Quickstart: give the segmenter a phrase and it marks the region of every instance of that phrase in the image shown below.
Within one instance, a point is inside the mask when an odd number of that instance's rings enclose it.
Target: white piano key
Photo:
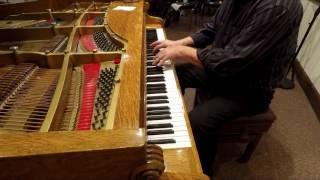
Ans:
[[[181,111],[180,113],[171,113],[170,115],[166,115],[166,116],[170,116],[172,119],[181,118],[179,117],[184,117],[184,115]],[[164,116],[162,115],[149,115],[146,117],[150,118],[148,117],[155,117]]]
[[[183,141],[186,142],[188,141],[189,137],[188,138],[189,135],[187,131],[177,131],[173,134],[169,134],[153,135],[148,135],[148,140],[152,140],[169,139],[175,139],[176,141],[183,142]]]
[[[147,104],[147,108],[150,107],[157,107],[161,105],[162,106],[170,106],[168,107],[173,106],[176,108],[179,108],[177,107],[182,108],[183,108],[183,105],[182,104],[177,102],[178,103],[171,103],[157,104]]]
[[[176,97],[171,97],[170,99],[170,97],[167,99],[162,99],[167,101],[171,104],[183,104],[180,102],[176,102],[180,99]],[[150,101],[160,101],[158,100],[147,100]],[[154,104],[149,104],[152,105]]]
[[[189,135],[187,131],[182,131],[178,134],[174,134],[158,135],[149,135],[147,138],[147,140],[154,140],[169,139],[175,139],[177,141],[181,142],[185,142],[189,141]]]
[[[181,125],[186,126],[184,117],[180,116],[182,117],[176,117],[172,119],[167,119],[169,118],[163,119],[147,120],[146,124],[149,125],[164,124],[166,124],[171,123],[172,125],[183,126]]]
[[[165,40],[166,39],[165,36],[164,32],[162,28],[158,28],[156,29],[158,40]]]
[[[174,131],[175,132],[183,131],[187,131],[187,128],[184,126],[182,125],[178,126],[179,125],[175,126],[172,128],[160,128],[152,129],[148,129],[148,131],[161,130],[169,130],[170,129]]]
[[[191,147],[191,142],[189,141],[185,141],[187,142],[178,142],[171,144],[158,144],[158,146],[159,146],[163,149],[173,149],[182,148]]]

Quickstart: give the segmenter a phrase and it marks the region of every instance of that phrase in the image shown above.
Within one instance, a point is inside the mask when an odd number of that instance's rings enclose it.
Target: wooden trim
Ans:
[[[299,62],[296,62],[295,65],[297,78],[307,97],[311,105],[319,120],[320,120],[320,95],[307,74]]]

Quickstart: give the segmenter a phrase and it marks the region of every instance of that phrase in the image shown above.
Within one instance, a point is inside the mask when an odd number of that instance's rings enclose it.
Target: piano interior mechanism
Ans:
[[[112,37],[105,27],[81,27],[76,30],[76,31],[74,40],[72,46],[72,51],[81,53],[82,52],[108,52],[121,51],[124,46],[121,42],[120,38],[118,38]]]
[[[145,14],[148,4],[141,0],[133,3],[119,2],[99,2],[85,1],[68,4],[64,1],[41,0],[33,2],[34,7],[43,8],[37,12],[28,12],[6,15],[0,22],[0,143],[6,147],[0,149],[0,179],[17,179],[21,178],[32,179],[44,179],[48,177],[55,179],[191,179],[207,179],[202,171],[187,114],[175,72],[175,67],[169,60],[164,67],[157,67],[152,65],[153,54],[150,45],[153,41],[166,39],[162,20]],[[114,10],[118,6],[134,6],[135,10],[129,11]]]

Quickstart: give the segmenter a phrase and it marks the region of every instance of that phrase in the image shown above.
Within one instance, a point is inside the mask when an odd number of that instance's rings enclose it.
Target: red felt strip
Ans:
[[[92,50],[97,49],[97,45],[95,43],[91,34],[84,34],[86,35],[82,35],[80,40],[83,45],[87,51],[94,51]]]
[[[91,123],[93,112],[95,98],[96,92],[96,86],[99,76],[100,68],[100,64],[87,64],[83,66],[84,74],[84,85],[80,110],[79,120],[77,126],[77,130],[89,130],[91,127]]]
[[[95,24],[95,20],[92,18],[93,19],[89,19],[86,23],[87,26],[91,26]]]

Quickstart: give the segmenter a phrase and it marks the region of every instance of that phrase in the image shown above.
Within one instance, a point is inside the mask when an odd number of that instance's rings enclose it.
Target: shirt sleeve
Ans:
[[[216,14],[216,15],[212,17],[208,23],[204,24],[203,28],[198,31],[197,32],[190,35],[190,36],[193,40],[195,48],[196,47],[205,47],[213,42],[214,38],[215,38],[216,30],[216,25],[217,17],[219,17],[220,7],[219,9]]]
[[[287,36],[288,30],[290,27],[290,18],[288,14],[288,10],[280,6],[274,6],[260,11],[256,13],[240,32],[239,34],[232,38],[224,48],[212,48],[198,49],[197,52],[198,57],[208,71],[210,73],[217,77],[230,77],[238,74],[252,64],[264,58],[266,54],[272,52],[272,49],[277,47]],[[211,29],[210,33],[214,31]]]

